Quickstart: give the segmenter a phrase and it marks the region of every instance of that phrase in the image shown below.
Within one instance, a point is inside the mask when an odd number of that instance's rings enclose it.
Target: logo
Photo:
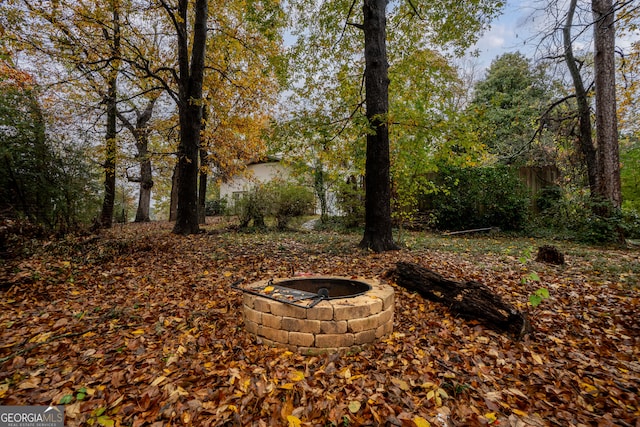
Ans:
[[[0,406],[0,427],[64,427],[64,406]]]

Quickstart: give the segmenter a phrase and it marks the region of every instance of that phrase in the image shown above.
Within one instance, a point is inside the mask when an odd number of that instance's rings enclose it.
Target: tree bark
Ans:
[[[600,175],[598,165],[596,149],[592,136],[591,109],[589,103],[588,97],[578,65],[578,63],[573,53],[573,42],[571,32],[574,17],[577,4],[577,0],[571,0],[564,27],[563,26],[564,57],[572,79],[576,96],[578,112],[579,129],[578,134],[578,144],[586,162],[588,179],[591,195],[594,197],[598,190],[598,180]]]
[[[621,191],[618,136],[615,85],[615,33],[613,0],[592,0],[592,7],[594,26],[594,62],[596,117],[596,133],[598,160],[600,171],[598,186],[598,195],[603,199],[611,203],[615,209],[620,209],[622,200]]]
[[[104,186],[104,198],[99,222],[100,228],[110,228],[112,225],[115,199],[116,181],[117,131],[117,76],[120,69],[112,63],[113,69],[109,71],[107,94],[105,101],[107,108],[107,119],[105,141],[105,158],[103,166],[105,175]],[[113,58],[119,58],[120,50],[119,14],[117,5],[112,1],[113,15],[113,33],[110,39],[105,29],[105,34],[110,44]]]
[[[151,161],[145,151],[146,158],[140,160],[140,171],[141,171],[139,192],[138,207],[136,213],[135,222],[150,222],[150,212],[151,192],[153,185]]]
[[[198,224],[206,224],[206,198],[207,186],[208,172],[207,174],[208,166],[208,154],[205,149],[201,148],[199,151],[200,164],[199,173],[198,200]]]
[[[139,183],[139,194],[138,205],[136,213],[135,222],[146,222],[150,221],[150,213],[151,191],[153,184],[152,166],[150,156],[148,151],[149,137],[149,128],[148,124],[152,116],[153,110],[157,97],[150,98],[145,109],[141,114],[134,106],[136,114],[136,121],[135,126],[124,114],[118,113],[118,117],[125,127],[131,132],[134,137],[137,151],[136,157],[139,161],[140,171],[139,177],[135,179],[129,178],[130,181]]]
[[[197,191],[198,177],[198,154],[200,146],[202,119],[202,94],[206,47],[207,32],[208,0],[196,0],[194,4],[193,41],[189,50],[188,15],[188,0],[178,0],[178,17],[174,21],[178,38],[179,88],[179,108],[180,140],[178,150],[178,200],[176,221],[173,230],[174,234],[194,234],[199,232],[198,217],[198,195]]]
[[[363,27],[365,42],[364,54],[365,58],[365,67],[366,115],[371,129],[367,136],[365,182],[365,228],[360,247],[378,252],[397,249],[392,236],[391,207],[389,135],[388,128],[388,88],[389,84],[386,45],[386,10],[387,0],[364,0],[363,9],[364,18]]]
[[[497,295],[483,284],[473,281],[468,281],[464,283],[447,279],[437,273],[416,264],[401,262],[391,274],[398,285],[408,290],[417,292],[425,298],[435,302],[445,304],[453,314],[469,320],[477,320],[494,330],[507,333],[518,339],[531,332],[531,326],[526,314],[519,311],[505,302]]]
[[[179,172],[178,165],[176,164],[173,171],[172,178],[172,183],[170,196],[169,217],[169,221],[175,221],[177,217],[177,210],[179,194],[178,193],[178,178]]]

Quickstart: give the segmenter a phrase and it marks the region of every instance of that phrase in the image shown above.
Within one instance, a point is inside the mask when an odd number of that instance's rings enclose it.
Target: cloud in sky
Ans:
[[[488,67],[493,59],[507,52],[521,51],[524,55],[533,47],[525,42],[530,38],[533,30],[533,26],[529,19],[531,15],[531,9],[526,6],[522,0],[510,0],[507,4],[502,14],[491,24],[491,28],[486,31],[478,41],[474,48],[478,50],[480,54],[480,62],[482,67]]]

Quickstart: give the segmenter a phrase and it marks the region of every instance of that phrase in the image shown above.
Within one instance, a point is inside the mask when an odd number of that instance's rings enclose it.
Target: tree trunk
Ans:
[[[445,304],[453,314],[469,320],[477,320],[489,327],[500,332],[506,332],[517,339],[521,338],[532,330],[527,316],[502,300],[501,298],[483,284],[473,281],[469,281],[465,283],[453,281],[445,278],[439,274],[413,263],[400,262],[392,273],[393,277],[398,285],[408,290],[417,292],[425,298],[435,302]]]
[[[200,127],[200,106],[189,105],[180,109],[180,142],[178,152],[178,174],[177,181],[178,195],[176,217],[176,222],[172,231],[177,234],[195,234],[199,232],[198,220],[197,191],[198,167],[198,151]]]
[[[326,223],[328,220],[328,209],[327,192],[325,184],[323,167],[322,163],[319,159],[314,169],[314,189],[319,201],[320,207],[321,217],[320,219],[321,223]]]
[[[390,184],[390,163],[388,122],[388,88],[389,84],[386,45],[386,8],[387,0],[364,0],[363,11],[364,17],[363,26],[365,42],[365,65],[366,114],[371,130],[367,135],[365,182],[365,228],[360,247],[379,252],[398,248],[393,241],[390,202],[391,195]]]
[[[105,158],[103,166],[105,172],[104,189],[104,198],[99,223],[100,227],[109,229],[112,225],[115,199],[116,182],[116,178],[117,134],[117,83],[118,67],[115,67],[109,72],[106,102],[107,110],[107,124],[105,140]],[[113,58],[118,58],[120,53],[119,15],[117,6],[112,2],[113,14],[113,31],[112,38],[107,42],[111,43],[111,49]],[[106,30],[104,34],[108,36]]]
[[[178,150],[178,200],[176,221],[173,230],[174,234],[194,234],[199,232],[198,217],[198,195],[197,191],[198,177],[198,154],[200,146],[202,119],[202,93],[205,59],[207,32],[208,0],[196,0],[194,4],[193,43],[189,50],[188,15],[188,0],[180,0],[178,4],[178,16],[175,22],[178,37],[179,89],[179,104],[180,140]]]
[[[141,174],[140,179],[139,196],[138,207],[136,213],[135,222],[150,222],[150,210],[151,192],[153,185],[151,161],[145,152],[145,158],[140,160],[140,170]]]
[[[621,191],[617,119],[616,113],[615,74],[615,33],[613,0],[592,0],[592,7],[594,26],[594,63],[595,85],[596,119],[596,133],[598,160],[600,171],[598,190],[598,195],[604,200],[610,202],[615,209],[620,209],[622,200]]]
[[[591,111],[588,98],[587,91],[584,85],[577,61],[573,53],[573,44],[571,32],[573,24],[573,19],[577,4],[577,0],[571,0],[567,14],[567,18],[563,29],[564,51],[564,57],[572,79],[576,96],[578,111],[579,128],[578,143],[586,163],[589,186],[592,197],[597,193],[598,186],[599,172],[596,148],[593,142],[592,134]]]
[[[206,202],[207,182],[208,176],[207,172],[208,168],[208,155],[206,150],[201,148],[199,151],[200,164],[199,173],[198,200],[198,220],[199,224],[206,224]]]
[[[136,115],[136,121],[135,125],[123,114],[118,111],[118,116],[123,125],[131,132],[134,137],[137,151],[136,156],[139,162],[140,168],[140,175],[136,178],[132,178],[128,177],[130,182],[139,182],[139,199],[136,213],[135,222],[146,222],[150,221],[150,212],[151,190],[153,186],[152,166],[148,150],[149,138],[149,128],[148,123],[151,119],[153,110],[157,97],[152,97],[148,102],[144,110],[141,114],[138,109],[134,107]]]
[[[178,165],[176,164],[173,171],[172,178],[172,183],[170,196],[169,217],[169,221],[175,221],[177,217],[177,210],[179,194],[178,193],[178,178],[179,172]]]

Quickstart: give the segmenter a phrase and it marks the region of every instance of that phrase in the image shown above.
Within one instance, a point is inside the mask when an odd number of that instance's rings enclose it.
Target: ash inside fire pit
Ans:
[[[296,278],[278,282],[277,284],[283,287],[316,294],[325,298],[323,299],[332,299],[354,297],[363,294],[371,289],[370,285],[361,281],[337,278]]]

